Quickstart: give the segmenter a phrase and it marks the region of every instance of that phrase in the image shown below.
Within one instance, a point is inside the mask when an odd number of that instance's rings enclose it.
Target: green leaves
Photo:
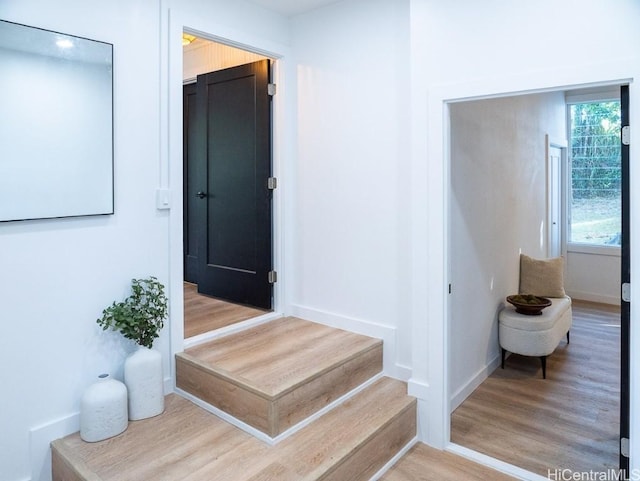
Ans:
[[[159,331],[163,328],[168,312],[168,300],[164,291],[164,285],[158,281],[156,277],[151,277],[144,279],[132,279],[132,294],[122,302],[115,303],[103,310],[102,317],[97,319],[97,323],[105,330],[110,329],[118,331],[126,338],[133,340],[140,345],[151,348],[155,339],[159,336]]]
[[[572,194],[573,198],[617,198],[620,194],[620,157],[621,145],[620,140],[621,118],[621,109],[619,101],[605,101],[576,104],[570,105],[571,153],[571,174]]]

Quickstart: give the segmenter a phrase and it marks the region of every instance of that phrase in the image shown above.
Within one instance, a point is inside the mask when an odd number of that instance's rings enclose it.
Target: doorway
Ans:
[[[567,138],[563,130],[564,117],[551,126],[545,111],[551,112],[564,101],[564,91],[470,101],[466,111],[458,107],[468,102],[452,103],[449,111],[451,122],[449,216],[449,251],[457,254],[450,257],[452,293],[449,297],[449,375],[451,412],[497,367],[497,352],[491,351],[497,344],[497,307],[505,294],[518,289],[519,252],[544,257],[551,251],[552,222],[545,190],[548,175],[544,159],[549,157],[551,143],[545,139],[545,133],[552,132],[552,138]],[[496,144],[496,135],[487,135],[474,142],[468,132],[484,128],[493,133],[500,132],[501,144]],[[459,296],[474,299],[469,312],[463,312]],[[456,346],[459,340],[472,339],[474,348]],[[500,118],[498,110],[512,109],[512,118]],[[546,119],[544,123],[524,119],[528,114]],[[465,325],[456,324],[456,319],[474,319]],[[509,443],[507,438],[494,439],[489,442]],[[526,222],[532,212],[538,221]],[[478,318],[486,318],[486,322],[478,327]],[[614,441],[612,459],[617,460]],[[532,156],[536,161],[527,162]],[[538,390],[546,388],[543,383]],[[560,146],[556,154],[561,155]]]
[[[186,34],[183,38],[183,181],[184,299],[184,337],[189,338],[262,316],[272,310],[273,272],[271,202],[273,191],[267,181],[271,176],[271,100],[267,91],[270,80],[271,59],[245,50]]]
[[[548,233],[549,231],[547,257],[557,257],[563,255],[562,242],[564,230],[562,226],[563,217],[562,213],[565,206],[563,199],[562,179],[564,178],[563,172],[567,157],[566,151],[567,147],[567,141],[551,140],[547,134],[546,138],[547,148],[547,171]]]

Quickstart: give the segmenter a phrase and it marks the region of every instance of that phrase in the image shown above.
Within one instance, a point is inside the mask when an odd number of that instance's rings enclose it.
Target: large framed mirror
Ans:
[[[0,221],[9,221],[114,214],[113,163],[113,45],[103,42],[0,20]]]

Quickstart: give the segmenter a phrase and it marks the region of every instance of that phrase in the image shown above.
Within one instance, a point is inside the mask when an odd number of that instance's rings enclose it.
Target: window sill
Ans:
[[[607,246],[587,244],[569,243],[567,246],[567,253],[576,253],[593,255],[597,255],[617,257],[621,257],[621,248],[618,246]]]

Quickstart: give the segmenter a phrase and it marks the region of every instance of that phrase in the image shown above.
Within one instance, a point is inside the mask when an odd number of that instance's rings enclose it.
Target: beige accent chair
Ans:
[[[564,265],[561,257],[551,259],[539,260],[531,258],[525,255],[520,256],[520,294],[532,294],[537,296],[549,298],[553,304],[544,309],[541,315],[526,315],[517,313],[514,307],[510,305],[506,306],[499,314],[499,341],[502,351],[502,366],[504,370],[505,358],[507,352],[528,356],[534,356],[539,357],[541,361],[543,378],[546,379],[546,357],[553,353],[562,338],[566,335],[567,345],[570,341],[570,330],[572,323],[571,299],[565,293],[563,283],[563,275]]]

